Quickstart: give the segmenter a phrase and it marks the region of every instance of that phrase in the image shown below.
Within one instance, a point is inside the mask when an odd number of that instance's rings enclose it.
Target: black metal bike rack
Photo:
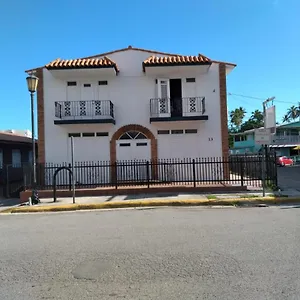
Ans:
[[[63,170],[67,170],[69,173],[69,189],[71,192],[72,186],[73,174],[71,169],[70,167],[62,166],[64,167],[59,167],[55,172],[53,176],[53,198],[55,203],[57,199],[56,194],[57,187],[56,178],[58,173]]]

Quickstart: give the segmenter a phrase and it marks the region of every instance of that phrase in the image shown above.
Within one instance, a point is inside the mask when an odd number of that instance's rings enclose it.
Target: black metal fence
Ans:
[[[8,197],[6,198],[15,197],[19,197],[19,193],[24,190],[25,186],[25,177],[29,178],[31,173],[31,167],[28,163],[25,163],[16,165],[10,164],[8,164],[0,165],[0,197]],[[28,181],[31,182],[31,179]]]
[[[230,163],[230,172],[233,174],[238,174],[241,178],[247,185],[254,186],[261,185],[263,170],[263,156],[260,154],[256,155],[250,154],[245,154],[241,155],[233,155],[229,157]],[[270,153],[264,156],[265,166],[265,175],[266,185],[269,187],[277,187],[278,181],[277,176],[277,172],[276,153]]]
[[[261,155],[250,156],[246,155],[235,155],[228,158],[207,158],[185,159],[162,159],[155,161],[135,160],[137,161],[119,161],[114,164],[106,161],[90,162],[77,162],[74,166],[74,176],[77,189],[84,188],[117,187],[136,186],[154,187],[161,186],[172,186],[181,185],[195,187],[203,185],[222,185],[245,186],[262,187],[262,159]],[[37,184],[39,189],[53,189],[53,173],[60,167],[72,167],[67,163],[57,164],[47,163],[47,164],[37,164]],[[266,159],[266,167],[265,178],[268,186],[272,187],[277,186],[277,177],[276,156],[268,156]],[[69,174],[65,169],[58,173],[56,180],[59,189],[70,189],[71,178]],[[27,189],[31,187],[31,173],[26,170],[24,177],[24,188]]]

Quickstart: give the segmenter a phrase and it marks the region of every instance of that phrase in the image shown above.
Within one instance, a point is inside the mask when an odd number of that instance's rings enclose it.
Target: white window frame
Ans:
[[[165,78],[158,78],[157,81],[157,86],[158,104],[158,113],[159,117],[169,117],[171,116],[170,99],[170,83],[169,79]],[[166,85],[167,87],[167,100],[162,98],[162,92],[161,94],[162,86],[162,85]],[[167,104],[167,112],[161,112],[161,106],[165,103],[163,102],[167,101],[166,106]]]

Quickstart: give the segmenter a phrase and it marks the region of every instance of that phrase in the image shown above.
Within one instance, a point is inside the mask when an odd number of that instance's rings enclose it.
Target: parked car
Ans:
[[[291,165],[295,164],[294,163],[293,159],[289,158],[285,156],[281,156],[277,158],[277,164],[283,167],[284,166]]]

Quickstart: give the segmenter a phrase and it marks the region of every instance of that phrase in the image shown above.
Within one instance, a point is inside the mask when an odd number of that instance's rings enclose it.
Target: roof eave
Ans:
[[[118,75],[119,71],[119,70],[117,66],[115,65],[112,65],[108,66],[50,66],[45,68],[50,71],[53,70],[64,70],[81,69],[104,69],[113,68]]]
[[[210,65],[213,63],[211,62],[203,62],[183,63],[185,62],[181,63],[147,63],[143,62],[143,68],[144,72],[147,67],[162,67],[179,66],[187,66],[204,65]]]

